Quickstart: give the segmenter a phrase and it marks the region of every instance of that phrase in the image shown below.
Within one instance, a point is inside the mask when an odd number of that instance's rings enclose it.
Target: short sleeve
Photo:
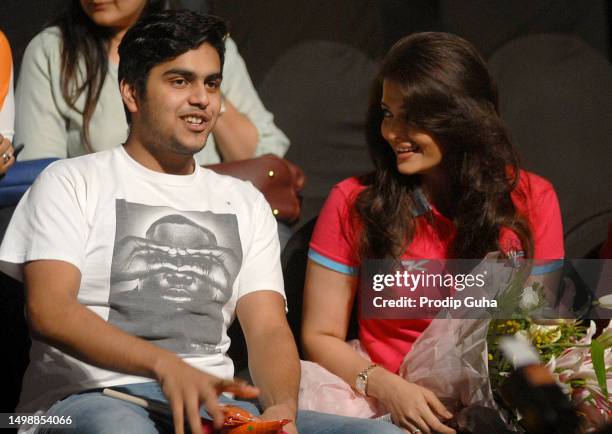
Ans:
[[[278,292],[285,298],[284,285],[280,260],[280,246],[277,231],[277,224],[272,211],[262,195],[257,191],[258,197],[251,228],[253,236],[246,250],[241,270],[238,291],[238,298],[255,291],[262,290],[270,290]]]
[[[37,177],[35,182],[22,198],[15,211],[0,247],[0,269],[18,279],[22,279],[20,264],[35,260],[60,260],[68,262],[82,270],[84,262],[86,243],[86,226],[84,214],[79,198],[84,197],[79,191],[78,183],[68,170],[60,171],[59,162],[53,164]]]
[[[65,118],[63,112],[64,103],[59,84],[60,65],[59,54],[61,42],[58,29],[46,29],[34,38],[27,47],[23,57],[16,93],[15,143],[24,143],[25,147],[20,157],[25,160],[55,157],[60,158],[66,158],[68,136]]]
[[[563,230],[559,201],[552,185],[548,184],[547,188],[538,195],[534,204],[534,210],[530,220],[533,233],[535,250],[534,251],[534,259],[560,259],[564,258]]]
[[[354,275],[358,273],[357,241],[355,236],[356,232],[352,225],[350,209],[352,202],[353,194],[346,191],[338,184],[331,191],[319,215],[310,244],[309,259],[335,271],[345,274]]]
[[[548,273],[563,267],[564,250],[562,220],[560,208],[556,193],[551,183],[536,175],[526,172],[521,172],[521,178],[519,186],[520,194],[513,194],[513,199],[518,209],[528,221],[534,244],[534,253],[533,258],[536,262],[532,271],[535,275]],[[517,235],[505,227],[500,234],[500,246],[504,252],[511,250],[522,250],[521,244]]]

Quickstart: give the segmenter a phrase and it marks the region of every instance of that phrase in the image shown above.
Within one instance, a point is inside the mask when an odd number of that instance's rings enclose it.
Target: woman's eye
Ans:
[[[381,108],[381,112],[383,117],[386,118],[392,117],[392,115],[390,111],[384,108]]]

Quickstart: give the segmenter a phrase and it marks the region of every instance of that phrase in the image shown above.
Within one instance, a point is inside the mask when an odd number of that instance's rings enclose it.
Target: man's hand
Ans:
[[[0,134],[0,179],[9,170],[11,166],[15,163],[14,150],[9,140],[5,138]]]
[[[243,398],[255,398],[259,393],[258,389],[245,383],[229,380],[224,380],[208,374],[190,366],[175,355],[170,355],[159,360],[154,369],[163,392],[170,403],[176,434],[184,434],[185,415],[193,434],[203,434],[200,413],[200,408],[203,403],[212,418],[216,428],[221,428],[224,420],[224,415],[218,404],[218,395],[224,392],[229,392]]]

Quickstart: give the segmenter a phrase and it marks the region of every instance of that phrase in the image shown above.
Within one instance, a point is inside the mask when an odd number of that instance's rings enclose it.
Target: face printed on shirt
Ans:
[[[156,221],[147,232],[147,240],[152,241],[142,246],[148,269],[157,271],[145,275],[139,280],[138,291],[156,292],[160,299],[176,304],[177,309],[188,309],[194,312],[201,311],[207,302],[225,302],[231,294],[232,275],[236,274],[237,258],[231,250],[218,246],[215,235],[209,230],[200,226],[186,218],[175,214]]]
[[[119,236],[121,222],[119,209],[128,206],[146,207],[142,205],[125,203],[120,205],[118,200],[118,228],[111,271],[111,293],[109,300],[111,307],[110,322],[135,335],[151,339],[170,349],[184,353],[214,352],[221,339],[223,323],[222,308],[231,297],[233,284],[241,263],[241,252],[236,225],[227,225],[235,220],[235,216],[205,213],[211,225],[202,224],[174,211],[156,219],[147,228],[144,237],[135,235]],[[229,247],[220,245],[217,234],[230,226],[234,229]],[[126,292],[118,290],[129,281]],[[137,213],[127,213],[132,217],[136,217]],[[228,239],[226,233],[220,239]]]

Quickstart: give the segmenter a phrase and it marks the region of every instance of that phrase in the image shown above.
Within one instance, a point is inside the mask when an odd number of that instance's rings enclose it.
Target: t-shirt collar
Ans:
[[[131,171],[141,178],[154,183],[172,185],[189,185],[193,183],[199,175],[201,171],[200,167],[194,159],[194,169],[193,173],[186,175],[179,175],[162,173],[147,168],[135,160],[128,154],[123,145],[119,145],[116,150],[120,157],[120,159],[124,161]]]

